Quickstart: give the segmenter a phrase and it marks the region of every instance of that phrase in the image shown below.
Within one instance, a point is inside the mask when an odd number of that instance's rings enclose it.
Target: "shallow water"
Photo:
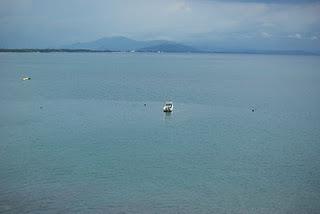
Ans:
[[[0,53],[0,213],[181,213],[320,213],[320,207],[320,56],[237,55],[225,54],[162,54],[88,53]],[[166,114],[160,110],[166,99],[173,99],[175,108],[174,113]],[[30,76],[32,80],[22,81],[21,76]]]

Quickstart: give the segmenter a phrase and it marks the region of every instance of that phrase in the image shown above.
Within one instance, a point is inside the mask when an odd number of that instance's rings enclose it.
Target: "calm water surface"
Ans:
[[[320,213],[320,56],[299,56],[204,54],[151,54],[39,53],[18,54],[14,53],[0,53],[0,213],[137,213],[141,214],[170,213]],[[161,110],[163,102],[168,99],[174,100],[175,110],[172,114],[164,114]],[[22,81],[21,76],[31,76],[31,81]]]

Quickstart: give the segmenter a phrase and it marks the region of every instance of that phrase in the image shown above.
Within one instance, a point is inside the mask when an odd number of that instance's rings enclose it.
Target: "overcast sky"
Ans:
[[[245,46],[249,49],[275,49],[279,48],[290,49],[320,50],[320,1],[310,0],[301,1],[297,0],[223,0],[217,1],[209,0],[102,0],[0,0],[0,47],[58,47],[65,44],[94,40],[103,37],[121,35],[136,39],[167,39],[204,46],[208,45],[220,47],[241,47]]]

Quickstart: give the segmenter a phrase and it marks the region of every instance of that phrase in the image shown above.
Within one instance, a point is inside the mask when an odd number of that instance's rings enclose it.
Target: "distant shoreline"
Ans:
[[[0,52],[9,52],[26,53],[32,53],[37,52],[44,53],[61,52],[73,52],[71,53],[78,52],[90,52],[94,53],[99,52],[113,52],[115,51],[105,50],[100,50],[82,49],[0,49]]]
[[[49,48],[43,49],[36,49],[30,48],[24,49],[14,48],[16,49],[6,48],[0,48],[0,52],[15,53],[185,53],[206,54],[252,54],[273,55],[310,55],[319,56],[320,54],[320,53],[301,51],[278,51],[258,50],[254,50],[234,51],[192,51],[192,52],[174,51],[121,51],[104,50],[82,49],[53,49]]]

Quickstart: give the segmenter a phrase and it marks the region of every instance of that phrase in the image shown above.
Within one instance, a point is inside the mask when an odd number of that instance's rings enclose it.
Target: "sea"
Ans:
[[[20,214],[59,213],[156,214],[219,214],[320,213],[320,56],[244,54],[201,54],[137,53],[0,53],[0,213]],[[174,109],[172,113],[164,113],[162,107],[167,100],[173,101]],[[32,79],[23,81],[21,77],[29,77]]]

